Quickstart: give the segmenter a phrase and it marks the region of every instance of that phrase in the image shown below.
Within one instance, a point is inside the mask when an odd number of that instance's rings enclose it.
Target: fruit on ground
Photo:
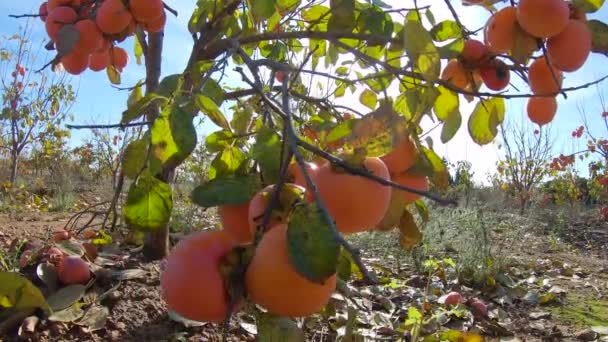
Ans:
[[[226,205],[220,206],[218,210],[223,229],[225,231],[232,235],[234,239],[240,243],[245,244],[252,242],[254,235],[254,231],[250,225],[248,219],[249,205],[249,201],[245,203],[236,205]]]
[[[322,284],[314,283],[299,274],[289,260],[287,242],[287,224],[279,224],[263,235],[245,275],[245,283],[249,298],[255,303],[263,307],[274,314],[293,317],[307,316],[319,312],[328,302],[336,286],[337,279],[335,274],[330,277]]]
[[[335,222],[339,231],[347,234],[360,232],[370,229],[378,224],[384,216],[390,204],[391,194],[391,188],[380,184],[368,178],[334,170],[330,164],[326,164],[320,167],[314,180],[321,198]],[[388,169],[380,158],[368,157],[363,162],[363,167],[376,176],[387,180],[391,179]]]
[[[469,39],[464,42],[464,46],[461,55],[464,61],[469,64],[475,66],[481,62],[488,54],[488,49],[485,44],[477,40]]]
[[[64,240],[68,240],[70,237],[70,233],[67,231],[63,229],[56,229],[52,234],[52,238],[54,242],[59,242]]]
[[[19,259],[19,265],[21,269],[22,269],[29,265],[32,260],[34,256],[34,254],[33,250],[29,249],[24,251],[23,251]]]
[[[488,314],[487,305],[482,301],[479,299],[475,298],[471,300],[470,299],[469,306],[471,307],[472,311],[482,316],[487,316]]]
[[[556,113],[557,109],[557,101],[555,97],[530,97],[527,102],[527,113],[530,120],[535,123],[541,126],[548,124],[552,121]]]
[[[412,140],[408,138],[398,142],[391,151],[385,155],[380,158],[385,164],[388,169],[390,174],[396,174],[405,172],[413,166],[416,160],[417,154],[416,145],[411,141]]]
[[[96,23],[101,31],[107,34],[118,34],[128,27],[132,20],[132,16],[128,10],[125,7],[121,0],[105,0],[98,9],[96,13]]]
[[[516,8],[512,6],[507,6],[495,13],[487,22],[485,30],[485,41],[490,50],[495,53],[507,53],[513,48],[515,31],[514,31],[517,24],[516,12]]]
[[[103,46],[104,40],[102,32],[99,29],[94,21],[89,19],[78,21],[75,25],[76,30],[79,32],[79,38],[75,45],[73,49],[78,52],[85,54],[90,54]]]
[[[547,54],[551,62],[557,68],[566,72],[572,72],[578,70],[586,61],[590,53],[592,45],[592,38],[591,33],[585,22],[577,20],[569,20],[567,25],[564,30],[557,35],[547,40]]]
[[[68,54],[62,57],[61,58],[61,62],[66,72],[67,72],[73,75],[78,75],[85,71],[89,65],[89,56],[90,55],[75,51],[73,51]]]
[[[445,300],[444,304],[447,305],[455,305],[465,303],[466,301],[462,295],[459,293],[454,291],[449,293],[445,296]]]
[[[533,93],[539,95],[545,95],[554,94],[558,92],[561,86],[563,75],[561,71],[550,65],[545,57],[542,57],[537,59],[530,65],[528,74],[529,84]]]
[[[458,88],[462,89],[466,88],[469,83],[469,78],[467,75],[467,71],[461,62],[457,60],[451,60],[442,71],[441,75],[441,79],[447,81],[454,86]]]
[[[128,64],[129,58],[127,53],[123,48],[119,47],[111,47],[109,51],[110,57],[110,65],[114,66],[118,71],[122,71],[126,66]]]
[[[68,256],[63,258],[62,258],[57,267],[57,272],[58,278],[62,283],[66,285],[75,284],[85,284],[91,279],[91,274],[89,266],[87,262],[80,257],[76,256]]]
[[[46,252],[48,259],[52,261],[57,260],[63,256],[64,256],[64,254],[59,248],[55,247],[50,247]]]
[[[304,187],[291,183],[285,183],[280,194],[279,204],[274,207],[271,218],[267,226],[267,229],[281,223],[286,223],[294,200],[303,199],[295,194],[300,193],[306,196],[306,190]],[[273,184],[264,188],[254,195],[250,202],[248,210],[248,221],[253,235],[260,223],[262,224],[264,212],[265,211],[274,191],[275,185]]]
[[[418,190],[427,191],[429,186],[428,178],[425,176],[416,175],[412,173],[403,173],[401,174],[393,175],[392,178],[393,182],[414,189]],[[421,195],[406,191],[402,190],[395,189],[392,191],[399,191],[407,203],[411,203],[421,198]]]
[[[510,72],[506,66],[505,63],[499,60],[494,60],[482,66],[479,70],[480,75],[484,83],[488,88],[492,90],[499,91],[507,87],[509,83],[510,79]]]
[[[163,4],[162,0],[129,0],[129,8],[132,15],[137,21],[142,22],[150,22],[160,18],[163,13]]]
[[[517,8],[517,18],[518,22],[523,29],[533,36],[540,38],[549,38],[558,34],[566,27],[570,15],[567,2],[562,0],[521,0]]]
[[[57,42],[58,36],[58,31],[65,25],[74,23],[77,19],[77,14],[73,9],[69,7],[62,6],[54,9],[55,10],[50,11],[46,20],[45,25],[46,31],[49,37],[55,42]]]
[[[220,263],[225,255],[237,246],[237,242],[226,231],[202,231],[191,235],[181,240],[173,249],[166,259],[165,268],[161,274],[160,281],[162,295],[169,309],[183,317],[192,320],[210,322],[222,322],[226,317],[229,307],[229,300],[224,279],[220,271]],[[241,307],[240,302],[235,310]]]

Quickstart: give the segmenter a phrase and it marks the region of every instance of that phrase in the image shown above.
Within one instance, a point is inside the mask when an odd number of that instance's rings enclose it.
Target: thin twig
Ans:
[[[152,124],[152,122],[148,121],[144,121],[146,122],[135,122],[123,124],[124,123],[114,124],[104,124],[82,125],[74,125],[68,124],[65,126],[69,129],[109,129],[118,128],[122,129],[124,128],[133,127],[144,126]]]
[[[164,2],[163,3],[163,7],[168,11],[174,15],[176,17],[178,17],[178,14],[177,10],[176,10],[172,8]]]

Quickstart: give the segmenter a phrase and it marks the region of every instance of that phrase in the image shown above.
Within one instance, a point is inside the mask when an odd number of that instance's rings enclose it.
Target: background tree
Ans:
[[[498,171],[501,176],[506,187],[506,191],[517,197],[519,201],[520,211],[523,214],[531,199],[534,192],[548,174],[548,164],[550,159],[552,148],[551,133],[548,127],[532,132],[530,126],[518,124],[512,124],[508,126],[504,125],[501,126],[501,140],[504,147],[504,155],[498,164]]]
[[[61,125],[68,117],[70,109],[75,100],[75,94],[71,86],[67,81],[65,76],[48,71],[35,72],[35,68],[40,66],[40,60],[44,57],[42,44],[30,40],[30,22],[17,34],[2,40],[0,51],[0,78],[2,97],[2,110],[0,117],[1,148],[8,152],[10,159],[10,172],[9,181],[14,183],[17,177],[19,158],[27,148],[39,143],[47,152],[54,148],[52,144],[60,138],[69,134]]]

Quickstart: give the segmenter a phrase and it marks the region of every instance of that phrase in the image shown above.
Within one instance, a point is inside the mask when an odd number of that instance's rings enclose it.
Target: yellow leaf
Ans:
[[[376,229],[380,231],[387,231],[391,230],[399,225],[402,216],[406,206],[405,199],[401,192],[394,189],[392,191],[390,206],[381,222],[376,225]]]
[[[17,310],[21,310],[35,308],[41,308],[50,314],[50,309],[43,295],[38,288],[27,279],[19,274],[14,272],[0,272],[0,306],[5,307],[11,307]]]

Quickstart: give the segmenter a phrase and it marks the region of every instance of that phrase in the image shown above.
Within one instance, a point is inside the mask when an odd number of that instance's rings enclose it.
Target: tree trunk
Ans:
[[[18,163],[18,154],[16,150],[12,150],[14,151],[11,151],[11,168],[10,181],[13,185],[15,182],[17,177]]]
[[[145,52],[146,76],[146,94],[156,91],[158,87],[160,79],[163,42],[164,33],[162,31],[157,33],[152,33],[148,36],[147,47]],[[168,225],[157,230],[145,233],[144,239],[144,243],[142,251],[145,259],[150,260],[158,260],[167,256],[170,248],[169,241],[169,228]],[[164,171],[156,177],[168,184],[171,184],[173,169]],[[151,123],[158,115],[158,108],[154,108],[146,115]]]

